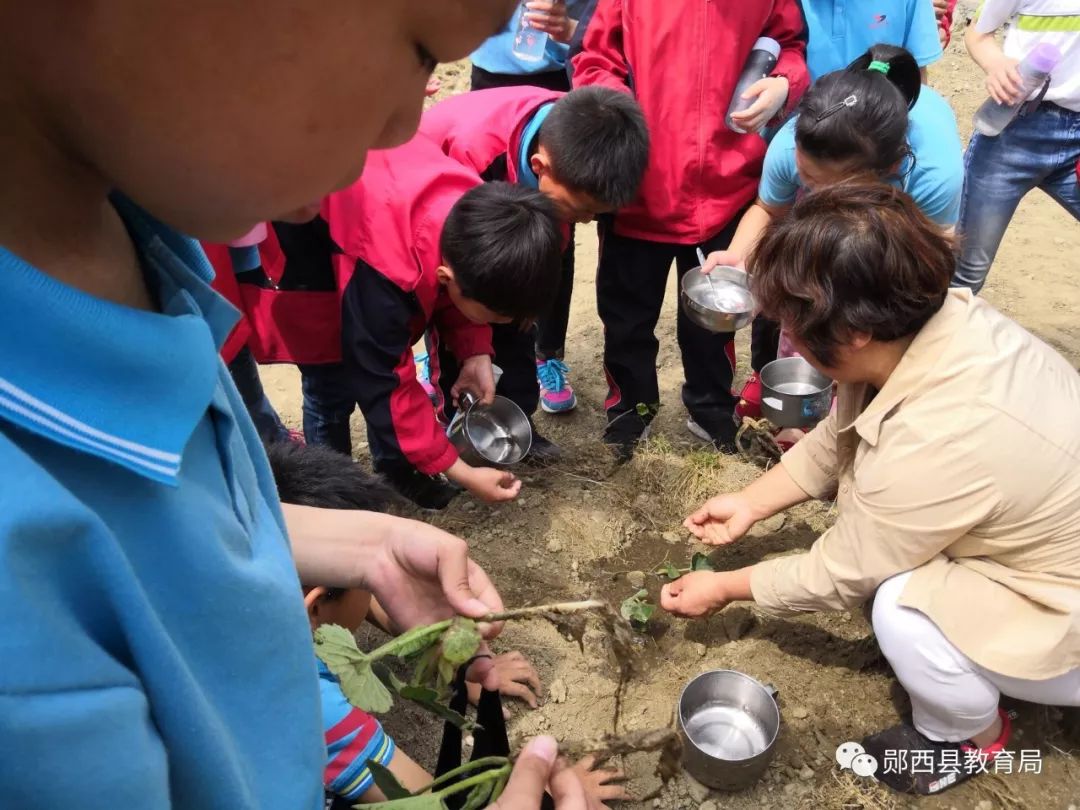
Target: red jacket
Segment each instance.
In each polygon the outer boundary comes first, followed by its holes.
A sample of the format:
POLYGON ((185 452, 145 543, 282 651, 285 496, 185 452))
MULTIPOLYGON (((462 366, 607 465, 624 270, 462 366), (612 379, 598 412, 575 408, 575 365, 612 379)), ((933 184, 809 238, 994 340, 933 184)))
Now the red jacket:
MULTIPOLYGON (((453 305, 435 273, 442 262, 439 244, 443 225, 452 206, 469 190, 482 182, 477 174, 448 158, 427 138, 418 137, 396 149, 370 152, 361 179, 349 188, 328 197, 321 208, 333 241, 340 248, 338 276, 349 278, 342 298, 341 345, 346 377, 368 423, 368 431, 382 456, 400 456, 425 475, 443 472, 458 459, 425 392, 418 381, 411 348, 433 326, 435 339, 445 340, 458 360, 492 352, 490 325, 472 323, 453 305)), ((438 356, 434 345, 429 355, 438 356)))
POLYGON ((434 141, 445 154, 462 164, 471 168, 486 180, 504 180, 517 183, 522 131, 542 105, 557 101, 564 93, 531 86, 517 86, 483 90, 452 96, 428 109, 421 118, 419 132, 434 141))
POLYGON ((782 49, 774 74, 786 76, 790 83, 787 108, 792 110, 810 83, 805 60, 805 28, 802 11, 796 0, 600 0, 583 38, 582 52, 572 60, 574 86, 601 85, 632 92, 642 107, 651 134, 650 161, 637 202, 617 213, 614 230, 625 236, 662 242, 697 245, 716 235, 756 196, 766 144, 759 136, 734 134, 723 123, 738 79, 756 38, 768 35, 779 42, 782 49))

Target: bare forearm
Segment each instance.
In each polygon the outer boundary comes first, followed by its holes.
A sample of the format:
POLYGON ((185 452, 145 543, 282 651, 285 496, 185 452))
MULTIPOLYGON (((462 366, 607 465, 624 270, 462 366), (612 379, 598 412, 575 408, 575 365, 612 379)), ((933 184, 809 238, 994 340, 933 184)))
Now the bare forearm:
POLYGON ((324 509, 283 503, 282 507, 291 543, 294 561, 302 583, 309 586, 320 585, 327 587, 346 588, 366 587, 369 574, 365 560, 370 561, 393 529, 393 521, 401 519, 373 512, 324 509))
POLYGON ((759 200, 749 208, 743 216, 728 249, 745 258, 756 244, 762 233, 773 217, 770 212, 759 200))
POLYGON ((965 35, 965 43, 971 57, 985 72, 989 72, 994 62, 1003 56, 1003 51, 997 42, 993 33, 979 33, 972 24, 968 29, 965 35))
POLYGON ((792 506, 805 502, 812 498, 794 480, 782 464, 776 464, 767 472, 744 489, 741 494, 745 497, 753 510, 756 519, 761 520, 776 514, 792 506))

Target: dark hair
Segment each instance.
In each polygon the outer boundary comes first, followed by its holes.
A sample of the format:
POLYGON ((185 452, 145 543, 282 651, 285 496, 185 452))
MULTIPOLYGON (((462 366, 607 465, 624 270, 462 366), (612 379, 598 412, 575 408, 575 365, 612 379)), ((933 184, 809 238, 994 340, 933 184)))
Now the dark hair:
POLYGON ((471 189, 453 206, 443 226, 440 244, 443 259, 453 272, 464 296, 480 303, 500 315, 525 320, 545 314, 554 300, 561 278, 562 235, 554 204, 541 192, 503 182, 488 182, 471 189))
POLYGON ((629 204, 636 196, 647 166, 649 154, 649 134, 643 113, 637 102, 627 94, 610 88, 590 86, 572 90, 557 101, 539 129, 539 142, 550 154, 552 174, 557 181, 576 191, 585 193, 604 205, 619 208, 629 204))
POLYGON ((943 305, 955 266, 954 244, 937 225, 930 221, 907 194, 886 183, 840 183, 802 197, 788 216, 770 222, 748 259, 751 287, 759 310, 792 332, 822 364, 832 365, 836 358, 835 350, 855 333, 869 334, 876 341, 893 341, 917 333, 943 305))
POLYGON ((283 441, 266 444, 266 450, 280 500, 285 503, 324 508, 363 510, 385 512, 402 501, 400 497, 377 477, 369 473, 350 457, 326 447, 283 441))
POLYGON ((845 68, 822 76, 807 92, 799 104, 795 135, 796 146, 810 158, 883 175, 912 153, 907 141, 908 111, 917 101, 921 88, 920 70, 913 56, 902 48, 889 45, 875 45, 845 68), (879 62, 888 66, 888 73, 869 69, 871 62, 879 62), (850 96, 856 100, 850 106, 843 104, 850 96))

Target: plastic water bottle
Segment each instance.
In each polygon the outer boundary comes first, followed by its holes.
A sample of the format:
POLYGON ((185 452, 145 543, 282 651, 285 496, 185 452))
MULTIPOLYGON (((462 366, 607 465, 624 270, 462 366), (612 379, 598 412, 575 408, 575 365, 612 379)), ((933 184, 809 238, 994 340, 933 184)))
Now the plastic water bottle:
POLYGON ((519 10, 517 31, 514 40, 512 52, 518 59, 528 62, 540 62, 544 57, 549 37, 546 32, 539 31, 533 28, 526 17, 527 10, 523 2, 519 10))
POLYGON ((761 37, 755 43, 741 73, 732 98, 726 118, 726 125, 733 131, 740 134, 747 132, 733 122, 731 116, 750 107, 757 99, 743 99, 742 94, 754 83, 769 76, 777 63, 781 48, 777 41, 768 37, 761 37))
POLYGON ((976 111, 973 122, 976 130, 981 134, 988 137, 997 136, 1009 125, 1032 94, 1041 88, 1047 78, 1063 57, 1058 48, 1049 43, 1040 43, 1019 63, 1018 68, 1022 81, 1021 101, 1011 105, 1001 104, 989 97, 976 111))

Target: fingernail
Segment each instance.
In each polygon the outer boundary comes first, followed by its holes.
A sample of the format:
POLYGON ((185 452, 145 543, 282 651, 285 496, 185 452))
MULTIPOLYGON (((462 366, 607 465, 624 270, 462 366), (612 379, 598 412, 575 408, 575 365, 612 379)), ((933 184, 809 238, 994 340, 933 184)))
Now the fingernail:
POLYGON ((482 616, 491 612, 487 605, 478 599, 473 598, 467 601, 465 605, 467 611, 474 616, 482 616))
POLYGON ((555 738, 551 736, 545 735, 534 738, 526 747, 525 753, 535 756, 550 764, 554 763, 558 753, 558 744, 555 738))

